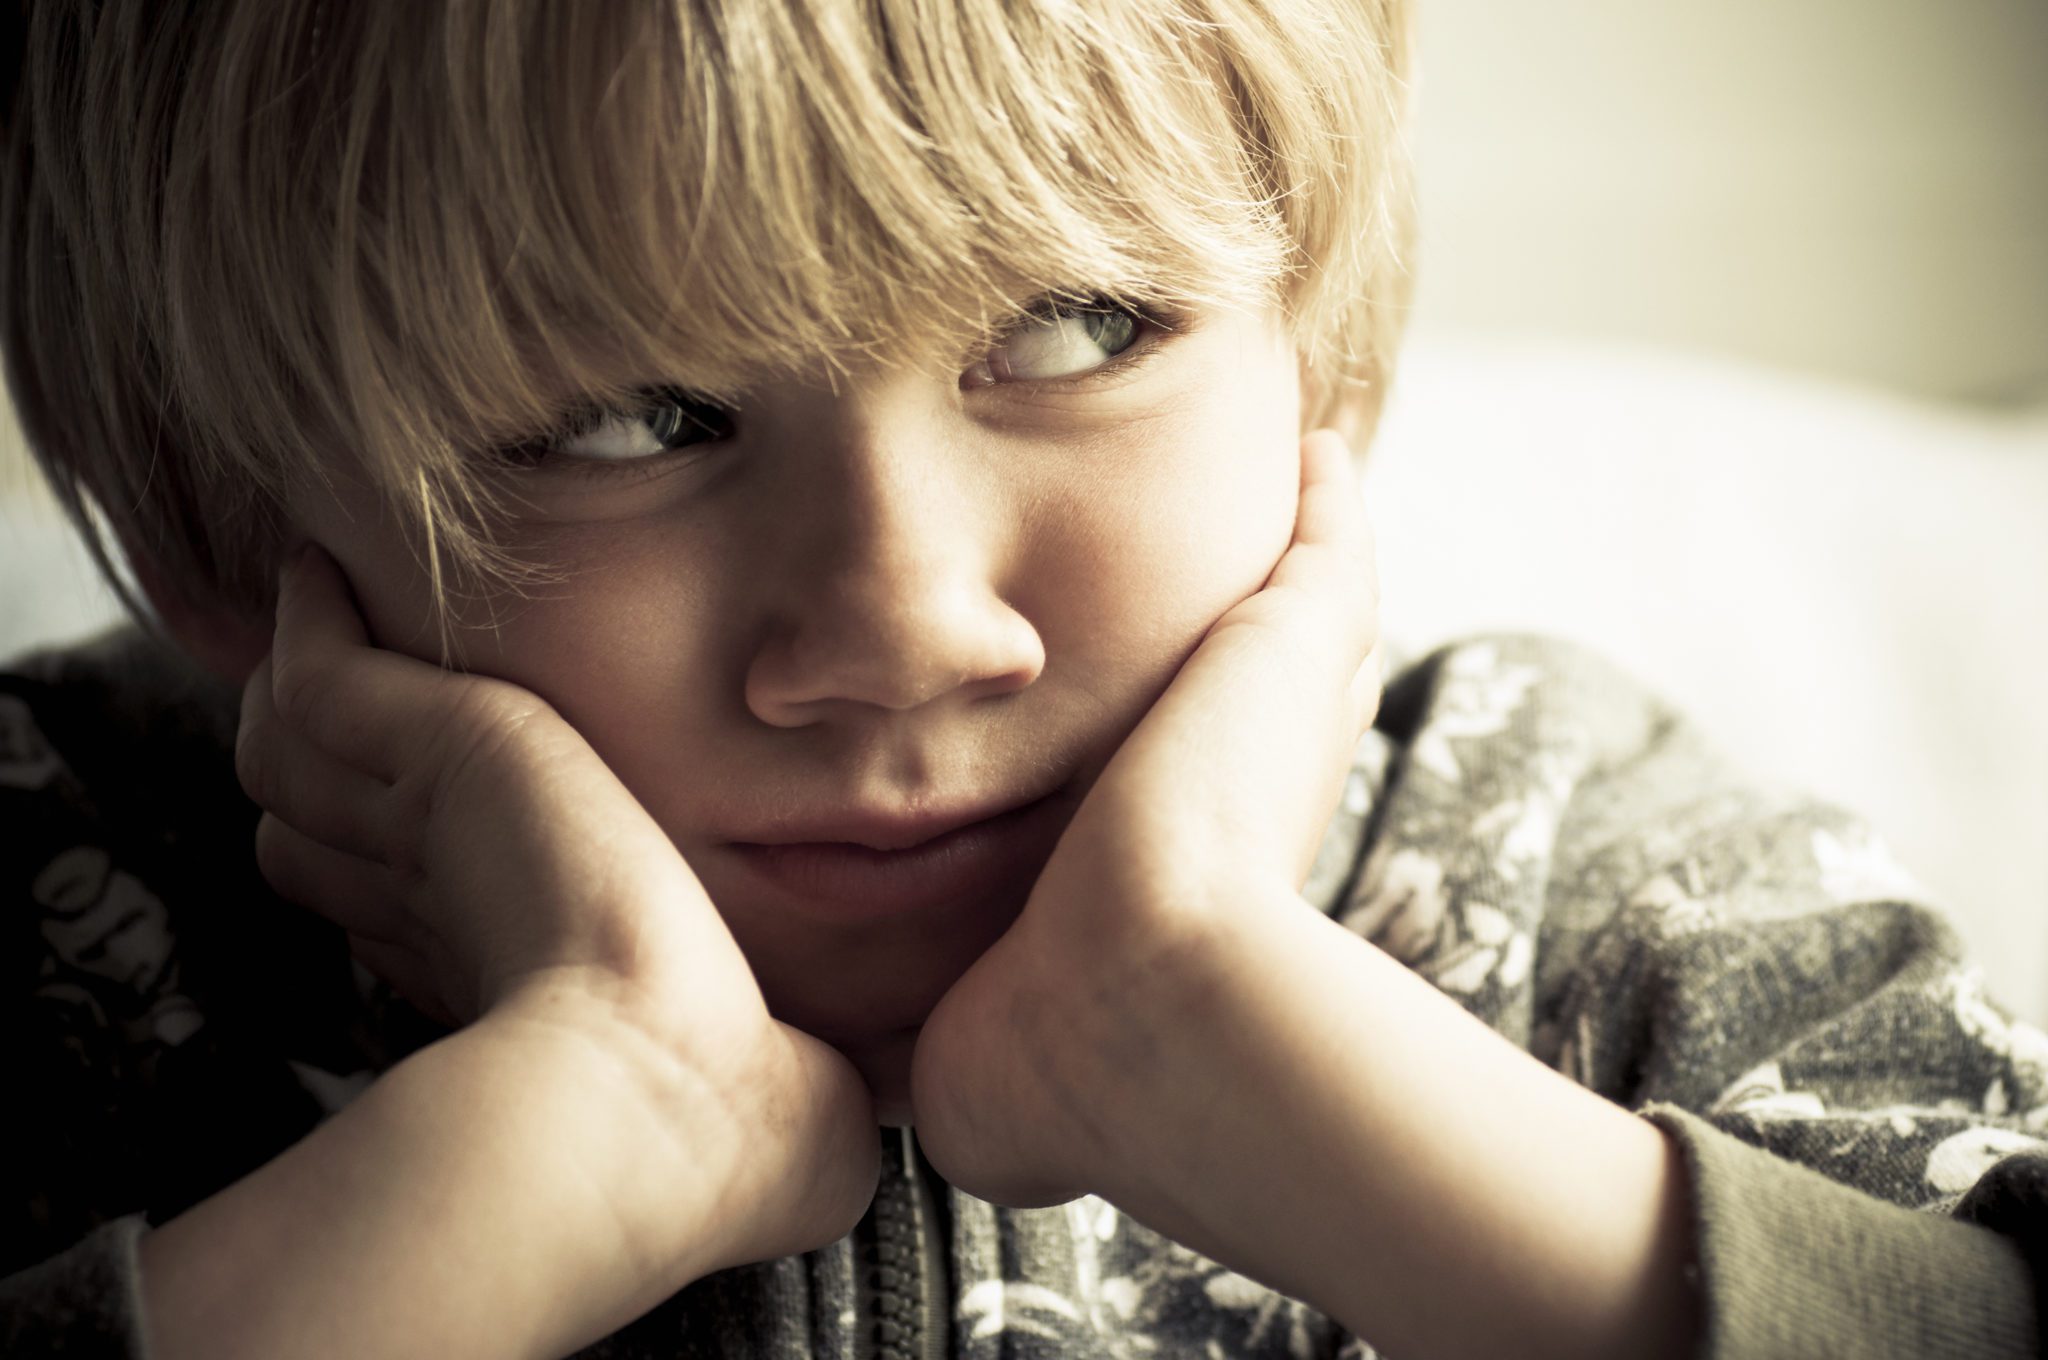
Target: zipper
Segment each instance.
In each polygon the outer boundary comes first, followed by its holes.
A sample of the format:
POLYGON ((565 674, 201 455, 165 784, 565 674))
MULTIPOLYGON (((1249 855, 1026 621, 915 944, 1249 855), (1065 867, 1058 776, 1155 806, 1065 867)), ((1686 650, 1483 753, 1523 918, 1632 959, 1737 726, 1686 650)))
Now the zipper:
POLYGON ((950 1312, 950 1284, 948 1275, 949 1217, 944 1210, 943 1181, 935 1185, 936 1173, 917 1152, 913 1129, 904 1128, 904 1145, 911 1182, 918 1194, 917 1207, 923 1229, 922 1316, 921 1330, 924 1344, 922 1360, 945 1360, 949 1352, 950 1312))
POLYGON ((943 1360, 948 1351, 949 1330, 946 1246, 939 1197, 928 1180, 910 1128, 884 1135, 885 1168, 866 1222, 872 1227, 861 1243, 862 1284, 869 1306, 865 1309, 867 1353, 877 1360, 943 1360))

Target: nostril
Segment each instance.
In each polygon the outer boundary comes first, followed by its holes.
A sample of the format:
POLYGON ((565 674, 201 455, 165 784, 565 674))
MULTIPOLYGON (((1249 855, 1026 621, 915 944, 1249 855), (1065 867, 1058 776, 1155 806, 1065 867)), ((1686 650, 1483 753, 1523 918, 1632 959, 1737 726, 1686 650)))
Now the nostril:
POLYGON ((834 705, 902 712, 945 701, 965 702, 1019 691, 1034 682, 1046 664, 1042 641, 1031 623, 990 592, 974 602, 957 602, 950 608, 898 613, 892 616, 816 616, 764 643, 753 658, 746 675, 746 703, 757 717, 776 726, 800 726, 823 719, 834 705))

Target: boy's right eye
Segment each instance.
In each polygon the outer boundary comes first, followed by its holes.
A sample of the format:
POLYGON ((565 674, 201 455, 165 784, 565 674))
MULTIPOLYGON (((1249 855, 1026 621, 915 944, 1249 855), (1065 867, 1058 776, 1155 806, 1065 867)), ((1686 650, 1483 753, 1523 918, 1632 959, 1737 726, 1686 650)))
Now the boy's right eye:
POLYGON ((557 430, 505 449, 506 460, 518 466, 534 467, 552 458, 587 464, 630 463, 729 437, 733 427, 733 410, 679 388, 663 387, 646 390, 637 404, 630 407, 591 407, 577 414, 557 430))

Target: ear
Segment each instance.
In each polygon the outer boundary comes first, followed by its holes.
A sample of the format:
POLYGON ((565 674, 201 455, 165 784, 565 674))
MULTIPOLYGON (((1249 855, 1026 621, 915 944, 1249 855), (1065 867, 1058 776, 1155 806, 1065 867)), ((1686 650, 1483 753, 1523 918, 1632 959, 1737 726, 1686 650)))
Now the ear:
POLYGON ((207 671, 239 688, 271 648, 275 620, 267 613, 252 616, 216 600, 194 600, 193 593, 171 578, 154 558, 130 549, 125 551, 132 573, 165 629, 181 648, 207 671))

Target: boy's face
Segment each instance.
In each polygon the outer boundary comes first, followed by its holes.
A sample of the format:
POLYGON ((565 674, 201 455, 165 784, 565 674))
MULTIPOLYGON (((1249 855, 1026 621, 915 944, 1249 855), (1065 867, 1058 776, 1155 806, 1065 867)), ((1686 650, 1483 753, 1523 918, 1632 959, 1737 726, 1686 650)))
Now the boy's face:
MULTIPOLYGON (((884 1100, 905 1095, 915 1031, 947 988, 1011 924, 1079 798, 1218 616, 1260 587, 1290 540, 1298 493, 1300 389, 1296 356, 1274 314, 1211 314, 1177 335, 1144 326, 1119 356, 1071 318, 962 379, 879 372, 838 385, 781 380, 747 392, 729 437, 642 459, 631 454, 650 426, 585 434, 574 448, 620 462, 546 461, 524 472, 513 546, 563 572, 565 583, 499 605, 501 632, 466 635, 470 665, 544 697, 582 733, 671 837, 722 912, 777 1016, 843 1048, 884 1100), (901 855, 890 868, 846 840, 890 840, 888 823, 1004 810, 1051 793, 1031 811, 998 824, 959 857, 901 855), (819 852, 763 852, 762 842, 836 841, 819 852)), ((367 490, 343 484, 333 501, 302 507, 302 527, 343 565, 380 645, 432 657, 431 589, 400 531, 367 490)))

